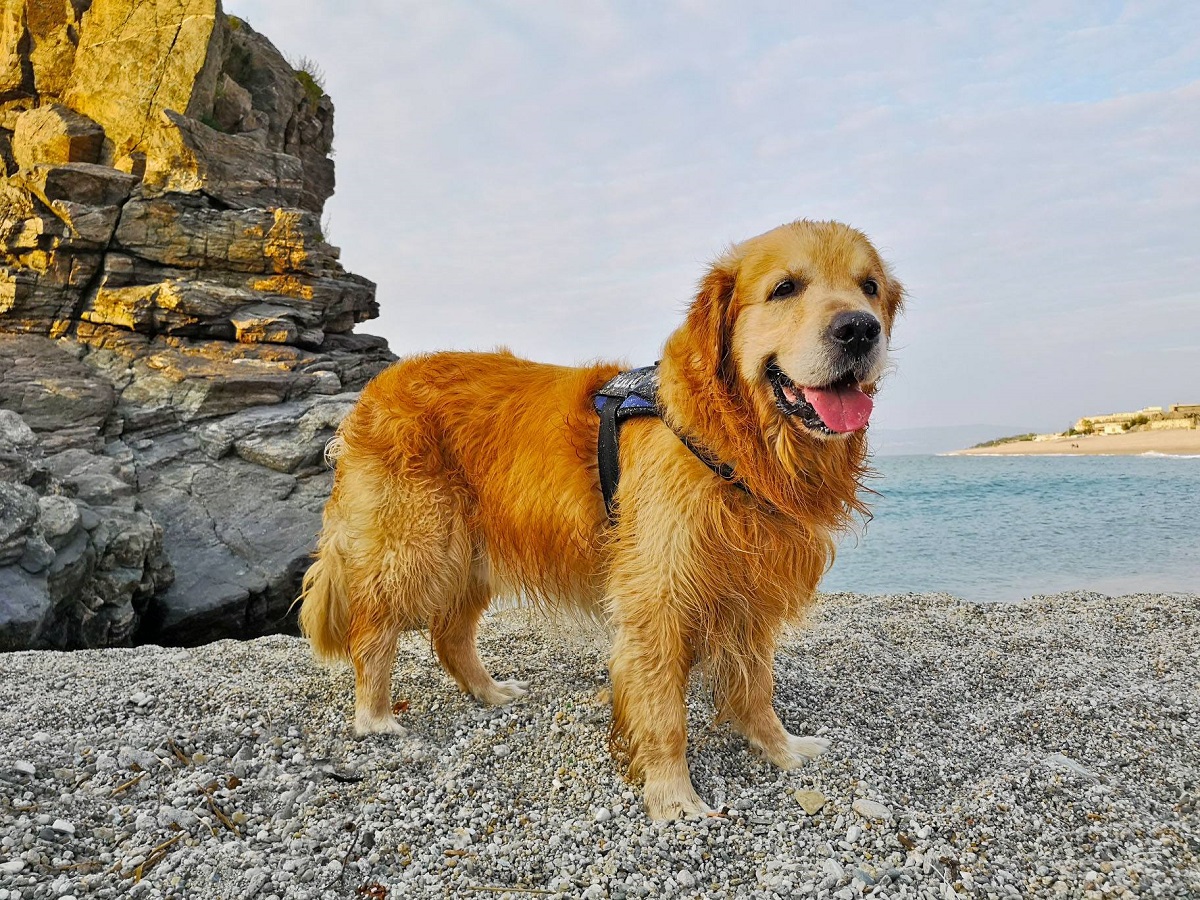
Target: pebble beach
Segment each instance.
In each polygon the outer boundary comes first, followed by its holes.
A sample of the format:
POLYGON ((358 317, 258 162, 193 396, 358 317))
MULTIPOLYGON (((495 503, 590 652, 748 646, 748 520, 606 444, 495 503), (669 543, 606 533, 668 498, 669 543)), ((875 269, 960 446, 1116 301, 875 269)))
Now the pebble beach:
POLYGON ((491 615, 482 628, 481 653, 497 678, 531 679, 531 695, 506 708, 484 708, 460 694, 438 667, 424 634, 402 639, 393 693, 406 735, 355 740, 350 732, 353 674, 314 665, 302 639, 278 636, 185 649, 160 647, 0 654, 0 900, 104 897, 252 898, 549 897, 576 898, 698 897, 937 898, 1200 896, 1200 596, 1066 594, 1009 604, 971 604, 943 595, 839 596, 826 596, 805 625, 787 634, 777 658, 777 707, 789 730, 828 737, 831 750, 802 769, 782 773, 754 755, 727 725, 714 725, 712 705, 700 679, 691 690, 689 759, 697 789, 721 813, 699 820, 653 824, 607 751, 609 714, 605 635, 596 626, 546 622, 518 609, 491 615))

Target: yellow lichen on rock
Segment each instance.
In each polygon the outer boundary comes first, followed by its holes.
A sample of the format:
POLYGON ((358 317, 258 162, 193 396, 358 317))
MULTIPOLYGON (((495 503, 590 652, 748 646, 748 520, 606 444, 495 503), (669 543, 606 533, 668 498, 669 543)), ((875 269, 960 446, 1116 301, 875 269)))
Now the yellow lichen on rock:
POLYGON ((105 161, 111 163, 141 149, 153 130, 160 127, 160 114, 168 108, 187 115, 211 107, 216 78, 221 30, 215 26, 220 12, 217 0, 95 0, 83 17, 79 44, 75 51, 73 68, 63 96, 65 104, 102 124, 110 139, 105 161), (124 86, 122 90, 113 90, 114 83, 124 86))
POLYGON ((303 213, 293 209, 274 209, 274 223, 266 236, 264 247, 264 256, 274 264, 276 273, 302 270, 307 259, 302 226, 303 213))
POLYGON ((153 302, 159 289, 158 285, 115 288, 103 288, 97 291, 88 308, 81 311, 80 318, 93 323, 114 325, 134 330, 145 328, 148 318, 146 311, 153 302))
POLYGON ((30 60, 36 92, 43 95, 56 95, 64 89, 72 71, 76 48, 72 33, 77 24, 77 14, 71 0, 37 0, 25 3, 26 23, 31 39, 30 60))
POLYGON ((311 286, 303 283, 297 276, 288 274, 289 275, 276 275, 254 281, 253 288, 258 291, 308 300, 313 299, 313 290, 311 286))

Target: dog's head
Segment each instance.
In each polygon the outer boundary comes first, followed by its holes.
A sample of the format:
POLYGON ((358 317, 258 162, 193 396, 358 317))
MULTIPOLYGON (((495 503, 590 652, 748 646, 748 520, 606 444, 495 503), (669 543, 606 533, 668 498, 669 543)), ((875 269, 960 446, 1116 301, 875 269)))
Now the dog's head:
POLYGON ((841 439, 862 430, 869 421, 876 384, 886 365, 889 334, 902 302, 903 290, 864 234, 840 223, 797 221, 736 245, 715 263, 704 280, 688 320, 703 365, 743 403, 748 403, 764 416, 776 416, 801 434, 822 440, 841 439))

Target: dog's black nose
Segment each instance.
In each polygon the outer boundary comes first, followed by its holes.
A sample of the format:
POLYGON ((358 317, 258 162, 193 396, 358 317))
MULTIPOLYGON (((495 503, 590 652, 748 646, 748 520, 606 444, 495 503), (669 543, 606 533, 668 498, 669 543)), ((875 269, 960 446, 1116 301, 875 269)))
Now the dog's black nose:
POLYGON ((873 348, 881 332, 880 321, 868 313, 860 312, 842 312, 835 316, 829 328, 832 339, 843 346, 848 353, 862 356, 873 348))

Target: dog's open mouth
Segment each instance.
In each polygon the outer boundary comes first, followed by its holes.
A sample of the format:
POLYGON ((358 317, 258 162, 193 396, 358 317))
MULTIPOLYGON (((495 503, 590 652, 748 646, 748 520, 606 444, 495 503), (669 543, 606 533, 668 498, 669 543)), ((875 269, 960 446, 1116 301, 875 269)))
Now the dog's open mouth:
POLYGON ((853 432, 867 426, 873 407, 873 400, 863 391, 851 373, 824 387, 797 386, 774 361, 766 369, 766 376, 772 387, 777 405, 786 416, 799 419, 808 429, 828 434, 853 432))

